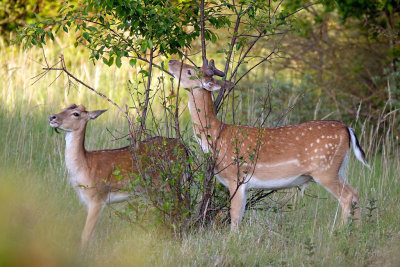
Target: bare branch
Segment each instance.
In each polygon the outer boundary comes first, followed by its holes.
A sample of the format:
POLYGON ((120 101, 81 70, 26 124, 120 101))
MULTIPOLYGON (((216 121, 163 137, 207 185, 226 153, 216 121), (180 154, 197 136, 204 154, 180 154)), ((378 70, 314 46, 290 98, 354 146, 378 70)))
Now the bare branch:
POLYGON ((145 94, 145 99, 144 108, 142 112, 141 121, 141 125, 140 127, 138 136, 137 137, 139 141, 141 139, 141 135, 145 127, 146 117, 147 119, 147 113, 149 101, 150 88, 151 84, 153 61, 153 53, 154 51, 152 47, 150 50, 149 70, 149 72, 148 70, 149 76, 147 78, 147 84, 145 94))
POLYGON ((285 19, 295 14, 304 9, 308 9, 307 8, 320 3, 321 2, 317 2, 315 3, 311 3, 302 7, 299 9, 283 17, 283 19, 285 19))
POLYGON ((278 5, 274 11, 274 12, 272 17, 275 17, 277 11, 281 4, 282 4, 283 0, 281 0, 278 5))
POLYGON ((113 101, 106 96, 100 92, 96 90, 82 81, 77 78, 67 70, 64 60, 64 56, 62 55, 61 54, 59 63, 61 63, 61 68, 49 67, 43 68, 43 70, 47 71, 56 70, 60 70, 67 74, 68 77, 71 78, 80 84, 84 86, 98 95, 105 99, 113 105, 118 108, 119 111, 123 114, 127 115, 122 109, 122 108, 113 101))
POLYGON ((235 83, 235 84, 239 83, 239 81, 251 71, 258 66, 268 60, 269 60, 270 56, 272 56, 275 52, 275 48, 268 56, 264 58, 253 66, 246 71, 235 83))
POLYGON ((204 10, 205 0, 201 0, 200 9, 200 18, 201 36, 202 56, 202 58, 204 63, 207 59, 206 50, 205 35, 204 30, 205 32, 205 25, 204 10))

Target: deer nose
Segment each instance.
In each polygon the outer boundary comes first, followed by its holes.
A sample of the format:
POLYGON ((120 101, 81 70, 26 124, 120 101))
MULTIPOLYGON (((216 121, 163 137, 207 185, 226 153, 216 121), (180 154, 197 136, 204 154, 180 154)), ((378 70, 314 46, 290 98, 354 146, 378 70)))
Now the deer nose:
POLYGON ((49 118, 49 121, 51 121, 57 118, 56 117, 55 115, 51 115, 49 118))

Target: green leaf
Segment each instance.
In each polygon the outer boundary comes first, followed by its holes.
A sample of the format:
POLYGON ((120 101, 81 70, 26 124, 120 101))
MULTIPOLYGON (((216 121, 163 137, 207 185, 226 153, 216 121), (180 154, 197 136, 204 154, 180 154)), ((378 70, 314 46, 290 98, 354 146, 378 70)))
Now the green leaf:
POLYGON ((51 31, 47 31, 46 34, 51 38, 49 39, 54 40, 54 36, 52 32, 51 31))
POLYGON ((131 67, 134 67, 136 65, 137 61, 136 59, 130 59, 129 63, 131 67))
POLYGON ((111 56, 106 64, 109 66, 111 66, 113 64, 114 60, 113 56, 112 58, 111 56))
POLYGON ((211 33, 211 42, 214 43, 217 41, 217 37, 213 32, 209 32, 211 33))
POLYGON ((144 75, 144 77, 146 77, 150 76, 149 72, 145 70, 140 70, 139 73, 144 75))
POLYGON ((92 26, 88 26, 90 27, 86 27, 91 31, 97 31, 97 28, 92 26))
POLYGON ((144 53, 146 53, 147 49, 147 44, 148 46, 147 42, 143 42, 141 45, 141 51, 144 53))
POLYGON ((90 36, 88 32, 85 32, 81 35, 89 42, 91 42, 90 36))
POLYGON ((152 49, 154 44, 153 44, 152 40, 148 40, 148 45, 147 43, 148 48, 152 49))
POLYGON ((121 57, 117 57, 116 60, 116 65, 119 69, 120 68, 122 64, 121 57))
POLYGON ((236 44, 236 51, 237 51, 241 48, 242 44, 241 42, 240 42, 236 44))

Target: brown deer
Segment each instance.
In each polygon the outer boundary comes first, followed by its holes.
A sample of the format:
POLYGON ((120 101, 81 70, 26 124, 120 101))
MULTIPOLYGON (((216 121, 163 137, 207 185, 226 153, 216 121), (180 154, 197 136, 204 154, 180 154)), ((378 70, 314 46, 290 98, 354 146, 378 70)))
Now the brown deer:
POLYGON ((88 121, 95 119, 107 110, 103 110, 87 111, 83 105, 78 106, 74 104, 49 117, 51 127, 60 129, 66 132, 65 141, 66 139, 65 161, 71 183, 82 201, 87 206, 88 212, 86 222, 83 230, 81 239, 83 247, 86 247, 88 243, 92 238, 96 223, 102 210, 106 203, 114 203, 124 201, 130 196, 144 190, 140 184, 136 186, 134 192, 126 190, 130 183, 133 174, 139 174, 147 176, 151 176, 155 184, 161 184, 160 169, 154 168, 152 165, 161 163, 159 161, 170 163, 172 161, 184 162, 187 154, 184 146, 180 143, 178 139, 159 137, 154 137, 145 141, 139 142, 136 146, 134 155, 130 146, 124 147, 117 149, 112 149, 89 151, 85 150, 85 134, 88 121))
MULTIPOLYGON (((231 88, 235 85, 227 81, 223 82, 213 78, 214 74, 223 77, 224 73, 216 69, 213 62, 209 65, 207 61, 203 62, 203 66, 200 70, 194 67, 172 59, 168 64, 170 71, 183 87, 189 89, 189 110, 191 114, 195 136, 203 151, 213 153, 216 164, 214 171, 218 179, 229 189, 231 198, 230 214, 231 220, 231 229, 236 229, 245 211, 246 199, 246 190, 253 188, 276 189, 295 187, 306 184, 312 180, 316 181, 338 199, 342 209, 342 222, 346 221, 352 210, 352 204, 358 202, 358 192, 345 181, 343 171, 346 164, 351 143, 358 160, 368 167, 364 153, 353 130, 343 123, 338 121, 311 121, 299 124, 272 128, 259 128, 246 126, 226 124, 217 119, 213 105, 211 92, 222 87, 231 88)), ((356 208, 354 217, 360 217, 360 211, 356 208)))

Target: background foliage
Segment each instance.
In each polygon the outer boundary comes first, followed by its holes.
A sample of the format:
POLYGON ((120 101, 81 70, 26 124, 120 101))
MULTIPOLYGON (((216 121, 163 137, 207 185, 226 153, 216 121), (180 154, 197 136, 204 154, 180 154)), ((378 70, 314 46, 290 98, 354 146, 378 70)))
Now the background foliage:
POLYGON ((42 19, 47 16, 54 16, 57 14, 56 10, 61 4, 61 2, 57 1, 41 0, 37 1, 31 0, 2 0, 0 3, 0 34, 7 39, 9 38, 9 34, 17 29, 18 27, 23 26, 27 23, 33 23, 38 21, 42 19))

